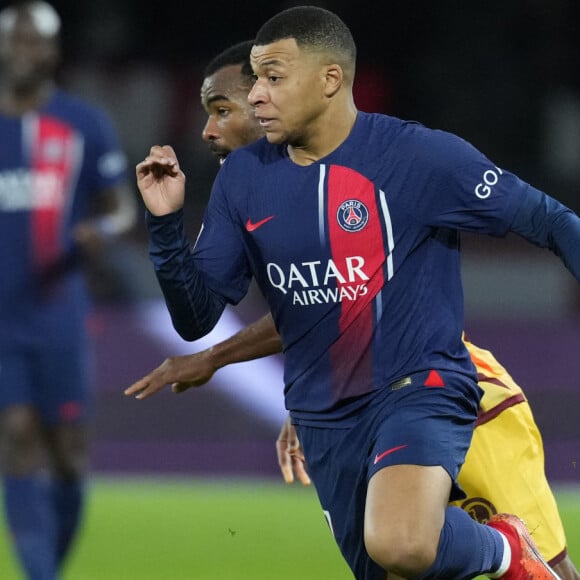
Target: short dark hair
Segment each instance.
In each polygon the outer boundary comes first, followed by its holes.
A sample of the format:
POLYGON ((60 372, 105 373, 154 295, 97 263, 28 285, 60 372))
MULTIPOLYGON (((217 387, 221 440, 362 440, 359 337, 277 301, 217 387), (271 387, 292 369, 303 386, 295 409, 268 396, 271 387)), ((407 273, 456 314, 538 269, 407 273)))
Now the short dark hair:
POLYGON ((252 47, 254 44, 254 40, 246 40, 230 46, 214 57, 206 66, 204 72, 204 78, 209 77, 219 70, 227 66, 236 65, 242 65, 241 73, 249 79, 253 79, 253 73, 250 62, 250 55, 252 47))
POLYGON ((320 7, 312 6, 297 6, 282 11, 271 18, 259 29, 254 44, 259 45, 270 44, 288 38, 294 38, 298 46, 302 48, 311 48, 328 51, 334 54, 346 64, 354 65, 356 58, 356 46, 350 30, 346 25, 336 14, 320 7))

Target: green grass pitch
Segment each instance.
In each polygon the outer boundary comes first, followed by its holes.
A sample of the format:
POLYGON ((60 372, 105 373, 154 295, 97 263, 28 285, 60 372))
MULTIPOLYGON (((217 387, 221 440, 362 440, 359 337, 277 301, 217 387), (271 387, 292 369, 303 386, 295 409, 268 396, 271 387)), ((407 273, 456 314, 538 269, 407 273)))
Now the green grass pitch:
MULTIPOLYGON (((63 575, 63 580, 271 580, 353 580, 340 556, 321 513, 313 489, 269 480, 218 480, 121 479, 95 478, 90 491, 85 522, 74 551, 63 575)), ((556 493, 568 538, 571 557, 580 565, 580 492, 561 488, 556 493)), ((4 525, 0 530, 0 579, 5 580, 22 580, 11 553, 4 525)))

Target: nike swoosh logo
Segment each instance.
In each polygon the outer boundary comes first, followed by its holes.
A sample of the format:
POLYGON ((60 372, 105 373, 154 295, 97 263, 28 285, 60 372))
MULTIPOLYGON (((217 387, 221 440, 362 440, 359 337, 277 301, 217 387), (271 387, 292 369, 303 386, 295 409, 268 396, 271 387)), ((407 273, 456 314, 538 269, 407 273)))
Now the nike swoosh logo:
POLYGON ((407 447, 409 445, 405 444, 404 445, 400 445, 387 450, 381 453, 376 455, 374 459, 374 465, 375 465, 385 457, 390 454, 397 451, 407 447))
POLYGON ((249 219, 247 220, 246 225, 246 229, 248 232, 252 232, 256 230, 263 225, 275 217, 276 216, 272 215, 270 216, 265 218, 259 221, 254 223, 249 219))

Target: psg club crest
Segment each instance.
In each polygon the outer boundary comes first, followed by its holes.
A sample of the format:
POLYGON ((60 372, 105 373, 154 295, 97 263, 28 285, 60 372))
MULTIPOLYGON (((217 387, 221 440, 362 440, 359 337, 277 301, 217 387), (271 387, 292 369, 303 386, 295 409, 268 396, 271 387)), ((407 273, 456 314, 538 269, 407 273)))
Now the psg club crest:
POLYGON ((340 205, 337 212, 337 221, 342 229, 348 232, 357 232, 363 229, 368 224, 369 214, 367 207, 361 202, 357 200, 347 200, 340 205))

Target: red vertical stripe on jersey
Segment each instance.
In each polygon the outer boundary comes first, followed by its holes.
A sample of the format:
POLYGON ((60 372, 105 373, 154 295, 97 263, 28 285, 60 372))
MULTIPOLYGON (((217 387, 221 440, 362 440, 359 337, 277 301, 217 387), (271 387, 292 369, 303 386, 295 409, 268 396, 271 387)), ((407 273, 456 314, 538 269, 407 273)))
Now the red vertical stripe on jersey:
POLYGON ((34 201, 34 210, 32 218, 33 253, 35 262, 39 268, 43 269, 55 263, 61 255, 63 241, 61 236, 63 221, 69 201, 67 197, 73 168, 72 152, 73 154, 74 135, 69 127, 51 118, 39 117, 36 134, 32 135, 31 150, 32 182, 34 201))
POLYGON ((355 395, 357 388, 365 390, 372 381, 372 356, 371 346, 374 326, 373 315, 373 300, 384 284, 383 267, 386 259, 385 244, 381 222, 381 213, 377 203, 376 191, 373 183, 348 167, 330 166, 327 184, 327 220, 332 259, 345 279, 341 280, 337 279, 337 286, 342 295, 339 325, 341 336, 333 347, 332 362, 335 376, 333 382, 343 395, 355 395), (338 215, 339 209, 343 203, 350 200, 355 200, 362 203, 368 211, 368 221, 364 227, 358 231, 347 231, 340 225, 338 215), (349 280, 347 263, 354 258, 357 265, 358 256, 364 260, 364 264, 361 268, 369 280, 363 280, 354 273, 349 280), (358 293, 356 299, 350 299, 354 292, 358 293), (366 289, 361 296, 362 284, 366 289), (355 388, 353 392, 344 391, 355 388))

